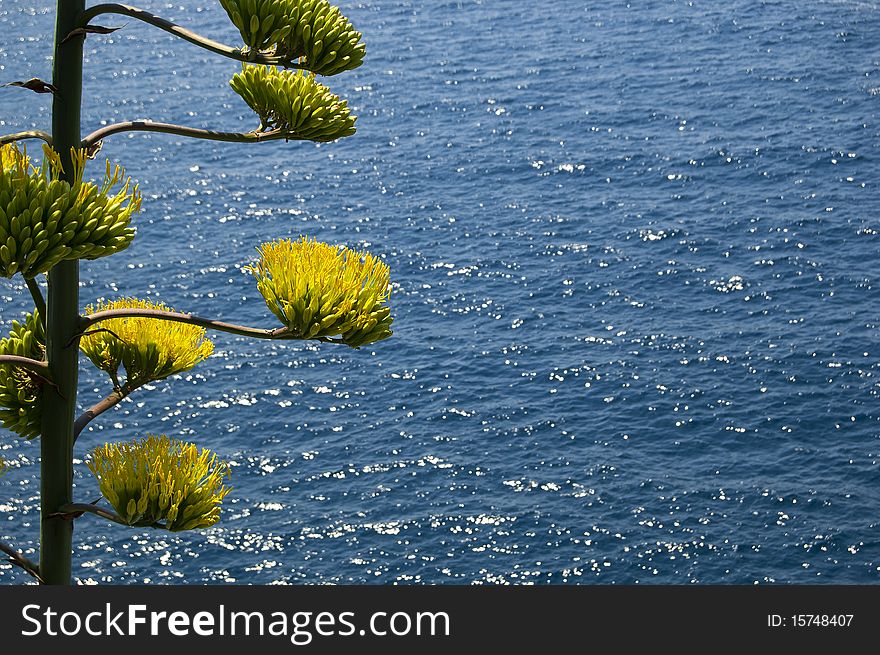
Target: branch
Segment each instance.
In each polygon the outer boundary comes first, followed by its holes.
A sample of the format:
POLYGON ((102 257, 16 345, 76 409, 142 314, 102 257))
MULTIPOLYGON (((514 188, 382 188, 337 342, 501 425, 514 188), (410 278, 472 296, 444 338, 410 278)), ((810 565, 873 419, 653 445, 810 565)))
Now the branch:
POLYGON ((32 296, 36 309, 39 313, 40 319, 44 329, 46 328, 47 312, 46 303, 39 285, 34 278, 26 278, 25 281, 28 289, 32 296))
POLYGON ((125 343, 125 340, 108 328, 96 328, 98 329, 88 330, 75 334, 63 347, 68 348, 78 345, 79 340, 85 337, 100 333, 109 333, 121 342, 125 343))
POLYGON ((61 506, 58 512, 49 516, 49 518, 61 518, 67 520, 71 520, 79 517, 86 513, 93 514, 113 522, 130 527, 120 516, 111 511, 100 508, 94 504, 82 503, 69 503, 61 506))
POLYGON ((96 418, 116 405, 128 396, 139 387, 126 384, 125 386, 116 388, 113 392, 87 410, 77 418, 74 424, 73 435, 74 443, 88 424, 96 418))
POLYGON ((199 317, 190 314, 154 309, 127 308, 106 310, 82 317, 80 326, 82 330, 86 330, 103 321, 121 318, 148 318, 185 323, 222 332, 259 339, 295 339, 299 338, 290 334, 286 328, 266 329, 247 327, 199 317))
POLYGON ((277 129, 263 132, 255 130, 247 133, 229 132, 224 132, 165 123, 160 123, 147 120, 121 122, 104 127, 90 134, 84 138, 81 144, 83 148, 91 148, 105 138, 114 134, 133 131, 156 132, 201 139, 229 142, 252 143, 277 140, 303 140, 277 129))
POLYGON ((128 527, 148 527, 165 529, 165 526, 159 523, 147 524, 137 524, 133 525, 127 522, 120 516, 114 512, 97 507, 94 503, 90 504, 80 503, 70 503, 62 505, 57 513, 51 515, 51 518, 59 518, 70 520, 78 518, 85 513, 93 514, 110 521, 128 527))
POLYGON ((8 555, 12 564, 20 567, 42 584, 43 581, 40 575, 39 568, 37 564, 26 557, 21 553, 0 540, 0 551, 8 555))
POLYGON ((26 131, 0 136, 0 146, 22 140, 31 139, 40 139, 44 141, 49 145, 52 146, 52 137, 46 132, 38 130, 33 130, 31 131, 26 131))
MULTIPOLYGON (((77 337, 101 331, 112 331, 93 327, 103 321, 126 318, 145 318, 185 323, 208 329, 259 339, 291 340, 302 338, 291 335, 286 328, 266 329, 247 327, 199 317, 189 314, 162 310, 135 308, 128 308, 101 311, 81 318, 80 328, 82 332, 77 337)), ((139 387, 127 384, 123 386, 117 386, 113 392, 79 416, 74 425, 74 442, 90 422, 119 403, 139 387)), ((313 340, 330 343, 340 343, 342 341, 325 337, 318 337, 313 340)))
MULTIPOLYGON (((101 311, 87 316, 81 317, 80 328, 84 331, 103 321, 121 318, 148 318, 189 324, 217 331, 259 339, 288 340, 308 340, 308 338, 296 336, 290 333, 286 327, 281 327, 274 329, 266 329, 243 326, 200 317, 191 314, 153 309, 130 308, 101 311)), ((337 344, 344 343, 342 340, 325 337, 314 337, 310 340, 337 344)))
POLYGON ((19 367, 37 373, 42 379, 47 379, 50 374, 48 363, 42 361, 38 361, 30 358, 12 355, 0 355, 0 364, 4 364, 19 367))
POLYGON ((296 61, 286 58, 243 49, 236 49, 204 37, 142 9, 126 5, 110 3, 97 5, 86 10, 81 15, 78 24, 80 28, 86 27, 91 20, 101 14, 117 14, 136 19, 154 26, 197 46, 217 54, 233 59, 244 62, 283 66, 287 68, 303 68, 296 61))

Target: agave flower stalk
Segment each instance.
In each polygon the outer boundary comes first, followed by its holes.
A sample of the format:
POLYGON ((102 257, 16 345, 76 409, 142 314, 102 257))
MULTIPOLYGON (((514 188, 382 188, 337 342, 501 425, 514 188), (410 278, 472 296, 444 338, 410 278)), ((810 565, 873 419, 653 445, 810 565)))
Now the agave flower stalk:
POLYGON ((177 312, 163 304, 127 298, 79 309, 79 261, 115 254, 128 246, 136 234, 132 221, 142 205, 138 188, 118 166, 106 164, 103 181, 88 182, 84 170, 105 139, 120 133, 140 131, 227 142, 330 141, 353 135, 356 121, 347 103, 316 79, 359 67, 365 51, 361 33, 327 0, 219 0, 243 38, 241 48, 225 46, 136 7, 111 3, 85 8, 85 0, 57 0, 52 81, 19 87, 52 92, 52 131, 30 130, 0 137, 0 277, 23 276, 35 309, 0 341, 0 422, 24 438, 40 438, 40 562, 33 562, 7 544, 0 544, 1 552, 43 584, 70 584, 72 523, 87 512, 130 526, 153 526, 175 531, 204 528, 218 521, 229 469, 213 452, 160 435, 95 448, 87 462, 112 510, 72 501, 74 446, 77 436, 93 420, 144 384, 187 371, 210 356, 213 346, 205 336, 208 329, 261 339, 313 339, 359 347, 391 336, 389 267, 373 255, 305 239, 273 241, 262 246, 252 270, 269 309, 281 322, 281 328, 249 327, 177 312), (119 14, 147 23, 208 51, 245 63, 229 84, 259 118, 259 128, 245 132, 230 132, 142 120, 106 124, 82 138, 81 121, 84 39, 116 31, 91 22, 102 14, 119 14), (113 392, 75 419, 80 353, 110 377, 113 392), (45 141, 42 163, 35 164, 19 142, 30 138, 45 141), (45 299, 36 277, 46 273, 49 293, 45 299))
MULTIPOLYGON (((60 262, 48 271, 49 290, 47 300, 46 357, 54 386, 44 386, 40 401, 42 408, 40 494, 41 516, 39 575, 46 584, 69 584, 71 575, 72 522, 53 518, 60 506, 72 502, 73 458, 73 427, 78 385, 78 349, 65 347, 77 332, 79 311, 79 264, 77 260, 66 260, 60 262)), ((59 90, 52 97, 52 140, 55 151, 59 153, 61 168, 59 178, 71 184, 75 182, 74 164, 69 154, 81 144, 81 122, 83 39, 73 39, 63 43, 64 37, 75 28, 79 17, 85 8, 85 0, 57 0, 52 84, 59 90)))

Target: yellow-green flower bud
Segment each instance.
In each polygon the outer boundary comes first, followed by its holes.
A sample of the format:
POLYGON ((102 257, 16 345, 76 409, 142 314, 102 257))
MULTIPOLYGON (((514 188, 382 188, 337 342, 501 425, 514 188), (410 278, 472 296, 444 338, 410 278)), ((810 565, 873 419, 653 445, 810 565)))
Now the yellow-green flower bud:
POLYGON ((250 50, 277 56, 288 62, 296 60, 307 70, 323 75, 332 75, 361 66, 365 52, 362 35, 340 11, 327 0, 275 0, 259 2, 248 0, 220 0, 221 4, 240 33, 243 41, 250 50))

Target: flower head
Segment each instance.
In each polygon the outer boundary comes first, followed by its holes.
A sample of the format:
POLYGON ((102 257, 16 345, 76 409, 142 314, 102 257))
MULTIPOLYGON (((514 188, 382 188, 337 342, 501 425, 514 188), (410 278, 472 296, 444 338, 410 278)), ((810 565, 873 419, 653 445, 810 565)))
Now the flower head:
MULTIPOLYGON (((95 329, 81 339, 80 348, 96 366, 107 372, 116 383, 119 367, 124 365, 128 385, 132 387, 163 379, 190 369, 213 353, 213 343, 205 337, 206 330, 201 327, 153 318, 136 317, 132 318, 114 318, 98 323, 95 329)), ((170 311, 165 304, 131 298, 124 298, 119 300, 99 304, 96 308, 89 305, 86 309, 87 314, 108 310, 137 308, 170 311)))
POLYGON ((271 2, 254 3, 247 0, 219 0, 240 33, 243 41, 251 50, 274 55, 288 61, 300 59, 305 69, 324 75, 331 75, 358 67, 362 63, 365 52, 362 35, 340 11, 327 0, 275 0, 271 2))
POLYGON ((215 453, 165 436, 150 435, 146 438, 123 443, 107 444, 94 450, 88 466, 99 482, 101 492, 124 522, 133 526, 152 526, 177 531, 208 527, 219 521, 221 501, 230 490, 224 483, 229 474, 228 465, 218 459, 215 453))
POLYGON ((260 118, 262 129, 280 130, 287 138, 316 141, 331 141, 354 134, 356 117, 351 116, 347 101, 342 101, 324 85, 318 82, 313 75, 301 71, 283 70, 270 66, 245 64, 241 73, 234 75, 230 83, 233 88, 260 118))
POLYGON ((44 161, 39 168, 33 166, 25 150, 12 144, 0 147, 0 275, 10 277, 19 272, 28 279, 47 271, 62 260, 94 259, 126 249, 136 233, 129 225, 132 215, 140 209, 141 201, 137 186, 126 180, 114 195, 110 192, 122 179, 124 171, 107 163, 104 180, 101 186, 83 180, 86 157, 85 150, 72 149, 73 184, 59 178, 62 168, 59 155, 48 146, 44 147, 44 161))
POLYGON ((370 254, 303 238, 296 240, 283 239, 264 244, 258 248, 261 258, 250 268, 269 308, 295 338, 341 337, 342 342, 353 347, 359 347, 391 336, 392 317, 386 303, 390 293, 390 273, 387 265, 370 254))

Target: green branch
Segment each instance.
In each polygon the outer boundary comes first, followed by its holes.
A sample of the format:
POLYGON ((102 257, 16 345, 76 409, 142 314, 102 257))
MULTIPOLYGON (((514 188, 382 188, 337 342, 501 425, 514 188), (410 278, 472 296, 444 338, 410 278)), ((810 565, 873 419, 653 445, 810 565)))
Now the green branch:
MULTIPOLYGON (((47 585, 70 585, 72 569, 72 524, 50 518, 59 506, 72 500, 73 472, 73 449, 72 434, 78 383, 78 351, 64 349, 64 344, 75 331, 79 316, 79 261, 61 261, 48 271, 46 353, 52 384, 43 388, 41 396, 40 478, 40 574, 47 585)), ((52 119, 52 140, 61 164, 60 179, 72 185, 77 181, 73 150, 81 139, 81 115, 83 71, 83 40, 78 38, 64 44, 63 37, 76 27, 76 21, 85 10, 86 0, 56 0, 56 5, 51 84, 58 90, 53 94, 52 119)))
POLYGON ((0 136, 0 146, 19 141, 29 139, 39 139, 45 141, 48 145, 52 146, 52 137, 46 132, 38 130, 33 130, 31 131, 26 131, 0 136))
POLYGON ((90 148, 107 137, 119 133, 136 131, 165 133, 192 138, 228 142, 251 143, 278 140, 302 140, 280 130, 262 131, 253 131, 245 133, 217 131, 143 120, 121 122, 104 127, 90 134, 84 138, 81 144, 83 148, 90 148))
POLYGON ((43 581, 40 575, 39 568, 37 564, 26 557, 21 553, 0 540, 0 551, 7 555, 11 563, 20 567, 42 584, 43 581))
POLYGON ((30 358, 12 355, 0 355, 0 364, 5 364, 32 371, 36 373, 40 376, 48 379, 50 372, 49 366, 46 362, 35 360, 30 358))
POLYGON ((97 5, 88 9, 81 14, 78 24, 80 28, 86 27, 92 19, 102 14, 114 14, 126 16, 149 24, 197 46, 219 55, 244 62, 283 66, 287 68, 303 68, 296 61, 286 58, 243 49, 236 49, 204 37, 142 9, 122 4, 109 3, 97 5))
POLYGON ((25 281, 28 289, 31 294, 35 307, 38 312, 44 329, 46 328, 46 318, 47 314, 46 303, 39 285, 34 278, 26 278, 25 281))

